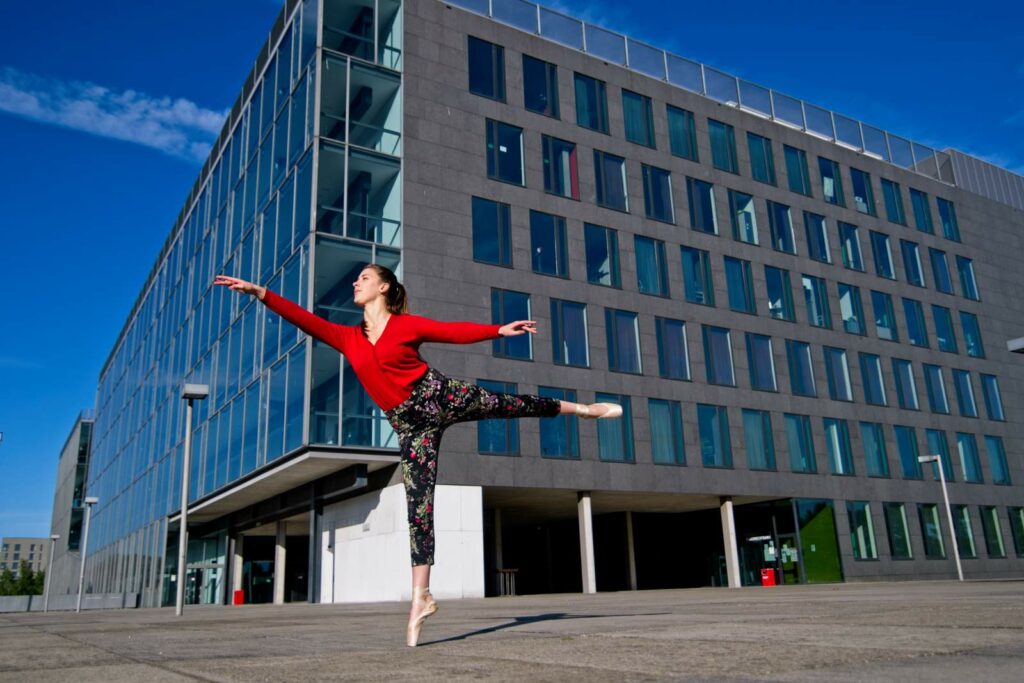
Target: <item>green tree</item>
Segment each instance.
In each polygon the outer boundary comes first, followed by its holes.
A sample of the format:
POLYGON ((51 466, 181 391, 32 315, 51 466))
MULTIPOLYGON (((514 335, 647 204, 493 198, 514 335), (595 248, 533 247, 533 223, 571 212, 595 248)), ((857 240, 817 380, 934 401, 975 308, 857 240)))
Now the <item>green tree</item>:
POLYGON ((0 596, 5 596, 16 595, 15 586, 16 581, 13 572, 9 569, 5 568, 0 573, 0 596))
POLYGON ((34 594, 35 580, 35 574, 27 562, 22 560, 20 564, 19 570, 15 586, 15 595, 30 595, 34 594))
POLYGON ((41 595, 44 593, 46 572, 44 569, 39 571, 35 572, 35 577, 32 595, 41 595))

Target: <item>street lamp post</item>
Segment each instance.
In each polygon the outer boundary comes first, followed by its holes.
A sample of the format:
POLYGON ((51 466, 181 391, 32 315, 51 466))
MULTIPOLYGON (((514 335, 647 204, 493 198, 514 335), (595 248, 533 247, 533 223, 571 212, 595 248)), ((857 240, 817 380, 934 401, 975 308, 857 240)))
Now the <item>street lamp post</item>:
POLYGON ((78 588, 78 592, 76 608, 76 613, 81 611, 84 580, 85 561, 87 553, 92 506, 99 502, 99 498, 94 496, 85 497, 86 512, 82 544, 81 548, 80 569, 78 588))
POLYGON ((918 456, 919 463, 926 463, 931 462, 936 463, 939 474, 950 531, 953 552, 956 564, 959 581, 964 581, 954 523, 948 496, 947 487, 943 464, 941 457, 936 454, 918 456))
POLYGON ((44 613, 48 611, 48 605, 50 594, 50 584, 52 576, 52 571, 54 556, 54 551, 56 542, 61 537, 57 534, 52 534, 50 537, 50 541, 48 565, 45 582, 44 595, 44 613))
POLYGON ((209 394, 209 385, 186 383, 183 388, 182 399, 187 401, 186 412, 185 438, 182 465, 182 475, 181 506, 179 520, 179 542, 177 576, 176 616, 181 616, 183 610, 184 596, 185 573, 187 556, 187 520, 191 450, 193 401, 206 399, 209 394))

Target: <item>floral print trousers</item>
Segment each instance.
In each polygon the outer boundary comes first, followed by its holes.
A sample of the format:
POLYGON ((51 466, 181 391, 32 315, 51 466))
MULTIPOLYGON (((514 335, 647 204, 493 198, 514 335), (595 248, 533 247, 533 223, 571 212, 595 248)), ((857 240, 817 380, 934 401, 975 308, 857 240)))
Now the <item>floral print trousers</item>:
POLYGON ((411 396, 398 406, 387 412, 386 416, 399 438, 402 471, 407 500, 412 562, 413 566, 434 564, 433 499, 436 479, 438 450, 444 430, 455 423, 488 419, 508 419, 524 417, 552 417, 560 413, 559 399, 536 396, 495 393, 460 380, 449 378, 430 368, 415 387, 411 396))

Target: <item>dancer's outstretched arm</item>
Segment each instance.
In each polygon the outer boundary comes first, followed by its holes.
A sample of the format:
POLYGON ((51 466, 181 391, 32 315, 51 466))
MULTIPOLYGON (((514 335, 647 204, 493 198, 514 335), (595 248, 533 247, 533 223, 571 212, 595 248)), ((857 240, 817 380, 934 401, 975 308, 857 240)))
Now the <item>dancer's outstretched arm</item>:
POLYGON ((418 334, 421 341, 426 342, 456 343, 463 344, 474 343, 493 339, 500 336, 517 336, 527 333, 536 334, 536 322, 531 320, 521 320, 502 325, 493 324, 489 325, 469 322, 442 322, 419 316, 415 316, 418 334))

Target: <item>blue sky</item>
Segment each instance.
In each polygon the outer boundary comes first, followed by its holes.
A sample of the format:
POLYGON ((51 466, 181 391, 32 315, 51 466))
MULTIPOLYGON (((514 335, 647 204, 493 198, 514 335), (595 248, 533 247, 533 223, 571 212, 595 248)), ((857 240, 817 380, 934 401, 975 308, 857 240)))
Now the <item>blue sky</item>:
MULTIPOLYGON (((0 536, 48 535, 58 454, 79 411, 93 404, 99 372, 197 174, 226 110, 231 106, 282 3, 276 0, 180 0, 170 3, 106 0, 96 3, 56 0, 47 3, 0 3, 0 421, 0 536)), ((956 148, 1024 173, 1024 49, 1019 37, 1024 11, 1018 2, 948 2, 768 3, 739 0, 728 3, 682 3, 675 1, 557 0, 548 6, 932 146, 956 148)))

